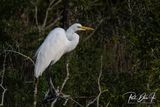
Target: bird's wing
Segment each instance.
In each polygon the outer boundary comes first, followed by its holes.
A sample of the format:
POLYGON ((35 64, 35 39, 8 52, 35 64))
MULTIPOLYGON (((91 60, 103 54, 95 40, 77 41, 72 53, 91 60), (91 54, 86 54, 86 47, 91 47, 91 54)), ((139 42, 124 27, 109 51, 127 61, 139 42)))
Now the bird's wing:
POLYGON ((65 53, 65 49, 67 45, 68 41, 66 37, 66 35, 65 31, 61 28, 57 28, 55 29, 49 33, 47 37, 37 51, 36 54, 37 57, 35 65, 35 77, 37 77, 38 78, 42 73, 49 65, 52 62, 50 61, 54 61, 54 63, 65 53))

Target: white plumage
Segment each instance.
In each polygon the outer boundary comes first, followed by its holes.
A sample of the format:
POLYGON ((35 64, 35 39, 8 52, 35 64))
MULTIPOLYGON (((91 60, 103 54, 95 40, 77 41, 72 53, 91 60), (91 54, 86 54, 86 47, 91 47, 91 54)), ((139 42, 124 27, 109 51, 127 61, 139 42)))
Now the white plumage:
POLYGON ((79 35, 75 33, 76 31, 81 30, 94 30, 91 28, 82 26, 82 25, 77 23, 75 24, 74 24, 65 31, 64 29, 60 28, 56 28, 50 32, 44 41, 39 48, 36 53, 37 58, 36 60, 34 72, 35 77, 37 78, 42 75, 42 74, 49 65, 51 64, 51 65, 55 63, 60 59, 62 55, 73 50, 77 45, 79 41, 79 35))

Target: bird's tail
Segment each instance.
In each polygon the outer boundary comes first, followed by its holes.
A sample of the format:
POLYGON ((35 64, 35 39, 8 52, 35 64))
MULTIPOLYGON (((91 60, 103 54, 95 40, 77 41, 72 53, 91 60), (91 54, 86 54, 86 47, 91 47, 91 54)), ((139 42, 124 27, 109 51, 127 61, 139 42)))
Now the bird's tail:
POLYGON ((35 78, 35 80, 34 84, 35 82, 34 87, 34 102, 33 103, 34 107, 36 107, 37 103, 37 90, 38 82, 38 78, 35 78))

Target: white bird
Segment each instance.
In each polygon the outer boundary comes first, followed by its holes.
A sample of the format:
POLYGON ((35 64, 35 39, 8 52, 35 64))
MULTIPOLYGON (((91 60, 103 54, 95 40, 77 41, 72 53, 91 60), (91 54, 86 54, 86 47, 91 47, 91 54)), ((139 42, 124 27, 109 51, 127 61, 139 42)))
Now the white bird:
POLYGON ((63 28, 56 28, 50 32, 44 41, 39 48, 36 53, 36 60, 34 72, 35 80, 34 100, 34 107, 36 107, 37 99, 37 93, 38 79, 46 69, 49 66, 55 64, 61 57, 63 55, 66 53, 71 51, 74 50, 79 42, 79 35, 75 32, 81 30, 81 31, 88 30, 94 30, 93 28, 82 26, 81 24, 77 23, 76 23, 72 25, 65 31, 63 28))
POLYGON ((36 53, 37 58, 36 60, 34 72, 34 76, 37 78, 42 75, 42 74, 49 65, 52 65, 56 63, 61 57, 63 55, 66 53, 71 51, 74 50, 79 42, 79 36, 76 32, 76 31, 83 30, 93 30, 93 28, 82 26, 81 24, 77 23, 76 23, 72 25, 65 31, 63 28, 56 28, 50 32, 42 44, 39 48, 36 53))

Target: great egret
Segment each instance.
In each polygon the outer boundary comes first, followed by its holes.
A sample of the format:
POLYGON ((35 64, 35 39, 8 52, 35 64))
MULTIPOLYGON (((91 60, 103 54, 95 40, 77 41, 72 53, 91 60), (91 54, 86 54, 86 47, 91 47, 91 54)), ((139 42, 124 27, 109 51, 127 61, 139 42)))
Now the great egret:
MULTIPOLYGON (((56 63, 61 57, 63 55, 66 53, 71 51, 74 50, 79 42, 79 35, 75 32, 78 31, 93 30, 93 28, 82 26, 81 24, 77 23, 76 23, 72 25, 65 31, 63 28, 56 28, 50 32, 42 44, 39 48, 36 53, 37 58, 36 60, 34 72, 34 76, 38 79, 38 77, 42 75, 42 74, 49 65, 52 65, 56 63)), ((35 95, 37 91, 37 82, 35 85, 35 95)))

